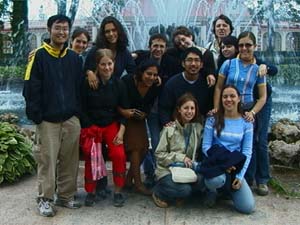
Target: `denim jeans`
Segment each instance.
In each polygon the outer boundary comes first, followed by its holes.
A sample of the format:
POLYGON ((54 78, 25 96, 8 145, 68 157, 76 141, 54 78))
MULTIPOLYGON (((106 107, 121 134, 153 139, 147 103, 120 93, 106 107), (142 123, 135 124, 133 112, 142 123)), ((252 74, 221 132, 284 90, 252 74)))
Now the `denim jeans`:
POLYGON ((158 180, 157 184, 154 186, 153 191, 154 194, 163 201, 172 202, 176 201, 176 199, 180 199, 189 197, 193 192, 203 191, 205 187, 204 184, 202 175, 198 175, 198 181, 195 183, 186 183, 188 184, 181 183, 177 183, 173 182, 171 173, 167 175, 158 180))
MULTIPOLYGON (((253 212, 255 207, 255 201, 252 192, 244 178, 242 181, 241 189, 237 190, 231 190, 230 193, 234 206, 236 209, 238 211, 245 214, 249 214, 253 212)), ((216 189, 221 188, 226 182, 226 176, 227 175, 223 174, 216 177, 208 179, 204 179, 205 186, 206 186, 208 190, 212 192, 216 192, 216 189)))
POLYGON ((268 141, 268 130, 271 114, 272 104, 272 100, 271 96, 270 96, 261 110, 256 116, 256 128, 254 134, 254 140, 252 157, 247 171, 245 177, 248 183, 251 184, 255 178, 257 184, 267 184, 270 178, 269 165, 268 141))
POLYGON ((156 160, 154 154, 154 153, 159 141, 159 138, 161 127, 158 113, 155 113, 151 112, 147 118, 147 123, 151 138, 151 144, 152 148, 148 151, 144 159, 143 164, 144 174, 149 177, 153 177, 156 166, 156 160))

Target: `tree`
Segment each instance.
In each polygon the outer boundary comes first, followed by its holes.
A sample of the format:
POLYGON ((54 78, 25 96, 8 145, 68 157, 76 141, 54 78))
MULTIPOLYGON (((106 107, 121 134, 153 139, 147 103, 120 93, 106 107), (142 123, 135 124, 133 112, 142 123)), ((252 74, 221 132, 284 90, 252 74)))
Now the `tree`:
POLYGON ((67 2, 66 0, 55 0, 57 4, 57 9, 58 9, 57 13, 59 14, 66 15, 71 18, 71 21, 72 25, 74 21, 77 13, 79 4, 79 0, 72 0, 71 3, 68 13, 67 15, 67 2))
POLYGON ((3 55, 3 50, 2 52, 3 46, 3 42, 4 34, 2 32, 4 28, 5 17, 9 16, 8 5, 9 7, 9 0, 0 0, 0 58, 2 62, 4 56, 3 55))
POLYGON ((28 53, 28 43, 27 39, 28 25, 28 1, 26 0, 13 0, 12 17, 11 19, 12 35, 14 58, 15 57, 14 63, 22 62, 26 62, 27 57, 28 53))

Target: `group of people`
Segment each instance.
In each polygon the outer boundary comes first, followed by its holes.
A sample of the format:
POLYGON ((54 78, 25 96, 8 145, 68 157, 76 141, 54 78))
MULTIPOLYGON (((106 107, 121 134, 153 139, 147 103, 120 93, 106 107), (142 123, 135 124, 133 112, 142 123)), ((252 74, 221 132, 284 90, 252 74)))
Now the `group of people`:
POLYGON ((71 20, 63 15, 55 15, 48 18, 47 27, 51 37, 31 55, 26 71, 23 94, 26 102, 26 114, 37 126, 37 138, 38 148, 33 150, 37 165, 38 196, 37 200, 39 213, 43 216, 54 216, 56 212, 54 205, 75 209, 82 206, 76 199, 78 164, 80 151, 85 161, 85 189, 87 193, 85 200, 85 206, 93 206, 101 195, 109 194, 105 161, 111 159, 114 188, 113 193, 113 204, 117 207, 123 206, 125 202, 123 188, 130 189, 138 193, 151 196, 156 206, 164 208, 174 203, 178 205, 193 194, 205 193, 203 202, 210 207, 214 206, 221 193, 232 198, 234 207, 240 212, 248 214, 253 212, 255 205, 254 197, 250 188, 255 180, 258 195, 268 195, 267 183, 270 177, 267 143, 267 133, 271 110, 271 86, 266 83, 266 75, 275 75, 277 71, 276 67, 264 63, 255 57, 256 40, 253 32, 243 31, 237 38, 231 35, 233 28, 231 20, 225 15, 218 16, 213 22, 213 32, 216 38, 205 47, 199 46, 194 42, 194 34, 185 26, 176 27, 172 37, 173 47, 167 48, 167 38, 162 34, 154 34, 149 38, 149 50, 129 51, 127 35, 121 23, 115 18, 111 16, 104 18, 100 26, 94 45, 87 51, 90 37, 86 29, 78 28, 73 31, 69 48, 68 43, 71 27, 71 20), (170 167, 175 165, 194 169, 198 179, 191 183, 179 183, 173 180, 170 167), (146 180, 142 181, 140 170, 142 164, 146 180), (126 174, 126 161, 131 163, 126 174))

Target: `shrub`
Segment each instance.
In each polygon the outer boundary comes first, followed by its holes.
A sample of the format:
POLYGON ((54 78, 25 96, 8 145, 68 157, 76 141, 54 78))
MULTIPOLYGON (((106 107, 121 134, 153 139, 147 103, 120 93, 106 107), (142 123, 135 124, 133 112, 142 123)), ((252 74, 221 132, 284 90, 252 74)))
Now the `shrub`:
POLYGON ((10 182, 10 183, 15 181, 25 174, 31 173, 35 171, 36 164, 34 160, 32 152, 33 142, 23 135, 16 129, 15 125, 10 124, 6 122, 0 122, 0 184, 5 181, 10 182))
POLYGON ((25 66, 0 66, 0 79, 7 79, 9 78, 14 79, 22 79, 24 78, 25 70, 25 66))

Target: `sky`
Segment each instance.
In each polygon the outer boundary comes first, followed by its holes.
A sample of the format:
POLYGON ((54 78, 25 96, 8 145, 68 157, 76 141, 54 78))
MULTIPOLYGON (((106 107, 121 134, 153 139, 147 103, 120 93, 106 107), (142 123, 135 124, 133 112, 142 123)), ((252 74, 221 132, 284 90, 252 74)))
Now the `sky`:
MULTIPOLYGON (((41 9, 41 5, 42 7, 42 12, 46 15, 46 19, 51 15, 55 14, 57 11, 57 6, 55 0, 28 0, 29 5, 28 3, 29 13, 28 11, 29 20, 40 20, 39 16, 41 9)), ((79 6, 77 14, 77 18, 79 16, 88 16, 91 14, 92 8, 92 0, 79 0, 79 6)), ((71 0, 67 0, 67 9, 70 5, 71 0)))

